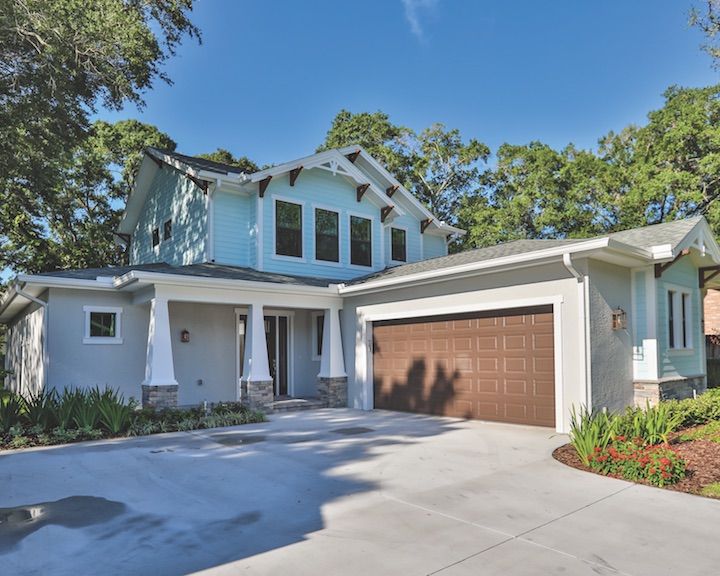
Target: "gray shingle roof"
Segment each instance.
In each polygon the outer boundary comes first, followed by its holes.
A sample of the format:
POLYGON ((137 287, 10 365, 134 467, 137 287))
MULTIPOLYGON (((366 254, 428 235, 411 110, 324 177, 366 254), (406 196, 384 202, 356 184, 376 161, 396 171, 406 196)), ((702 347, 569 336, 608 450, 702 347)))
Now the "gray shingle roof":
POLYGON ((341 280, 324 279, 313 277, 292 276, 258 271, 250 268, 227 266, 211 263, 198 264, 182 266, 172 266, 166 263, 156 263, 147 265, 110 267, 76 270, 64 270, 38 274, 35 276, 55 277, 93 280, 99 277, 118 277, 133 271, 150 272, 154 273, 206 278, 222 279, 306 286, 324 287, 342 282, 341 280))
POLYGON ((173 158, 199 171, 203 170, 225 174, 234 174, 249 173, 241 168, 200 158, 195 157, 173 152, 158 150, 158 152, 173 158))
POLYGON ((634 247, 648 250, 654 245, 671 244, 674 249, 700 221, 702 216, 688 219, 653 225, 640 228, 583 239, 543 240, 519 240, 488 247, 475 249, 459 253, 393 267, 355 279, 344 284, 349 286, 361 284, 375 280, 396 278, 480 262, 567 245, 581 245, 596 239, 609 237, 617 241, 634 247))

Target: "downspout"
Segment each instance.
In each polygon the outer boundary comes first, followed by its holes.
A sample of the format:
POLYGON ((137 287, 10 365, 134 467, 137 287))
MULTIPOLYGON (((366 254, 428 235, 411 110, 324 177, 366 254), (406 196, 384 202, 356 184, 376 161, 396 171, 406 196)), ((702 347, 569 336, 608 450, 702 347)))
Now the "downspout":
POLYGON ((25 298, 43 307, 43 341, 42 345, 43 353, 43 390, 46 390, 47 386, 48 372, 48 354, 47 350, 48 340, 48 313, 49 303, 41 300, 31 295, 24 292, 16 286, 15 291, 17 295, 25 298))
POLYGON ((580 332, 584 337, 583 353, 581 359, 586 379, 586 410, 592 410, 592 381, 590 357, 590 325, 588 317, 589 305, 589 284, 586 277, 575 268, 571 259, 570 253, 563 253, 563 263, 567 270, 575 277, 578 282, 578 299, 580 304, 581 312, 579 320, 579 326, 580 332))

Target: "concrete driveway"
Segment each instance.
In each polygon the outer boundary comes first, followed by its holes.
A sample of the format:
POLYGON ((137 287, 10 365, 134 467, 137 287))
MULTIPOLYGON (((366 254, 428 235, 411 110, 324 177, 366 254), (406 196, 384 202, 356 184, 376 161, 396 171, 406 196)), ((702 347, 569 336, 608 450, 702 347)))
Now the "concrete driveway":
POLYGON ((546 429, 376 411, 322 410, 273 417, 267 424, 0 453, 0 572, 4 575, 176 575, 200 572, 207 574, 375 575, 380 574, 461 576, 483 574, 521 575, 660 574, 704 575, 717 573, 720 551, 717 541, 720 502, 582 473, 559 464, 549 454, 567 439, 546 429))

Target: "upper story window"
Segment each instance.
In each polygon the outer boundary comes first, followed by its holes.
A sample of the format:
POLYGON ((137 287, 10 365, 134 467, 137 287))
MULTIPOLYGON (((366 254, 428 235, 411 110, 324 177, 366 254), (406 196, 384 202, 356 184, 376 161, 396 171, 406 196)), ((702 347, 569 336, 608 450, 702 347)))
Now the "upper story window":
POLYGON ((363 266, 372 266, 372 256, 371 233, 372 231, 371 220, 357 216, 350 216, 350 223, 351 249, 351 264, 363 266))
POLYGON ((302 205, 291 203, 278 200, 276 203, 276 254, 295 257, 302 257, 302 205))
POLYGON ((316 208, 315 211, 315 227, 316 259, 333 262, 339 262, 339 216, 337 212, 316 208))
POLYGON ((164 223, 163 228, 163 240, 167 240, 171 239, 172 235, 172 219, 169 219, 164 223))
POLYGON ((391 260, 399 262, 407 262, 406 236, 406 230, 395 228, 391 228, 391 260))
POLYGON ((85 306, 83 310, 85 314, 85 336, 83 342, 86 344, 122 344, 121 325, 122 308, 114 307, 90 306, 85 306))
POLYGON ((668 290, 668 347, 671 349, 687 349, 692 348, 692 327, 691 304, 691 298, 689 293, 676 290, 668 290))
POLYGON ((159 245, 160 241, 160 237, 159 228, 154 228, 152 231, 152 244, 153 248, 157 247, 159 245))

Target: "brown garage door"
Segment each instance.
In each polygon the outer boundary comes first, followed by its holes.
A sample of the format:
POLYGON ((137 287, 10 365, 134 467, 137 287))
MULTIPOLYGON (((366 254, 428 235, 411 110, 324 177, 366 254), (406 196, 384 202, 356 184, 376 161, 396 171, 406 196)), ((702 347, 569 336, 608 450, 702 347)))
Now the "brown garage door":
POLYGON ((397 321, 374 322, 373 326, 374 404, 377 408, 545 426, 555 426, 553 318, 551 305, 529 309, 498 311, 397 321))

